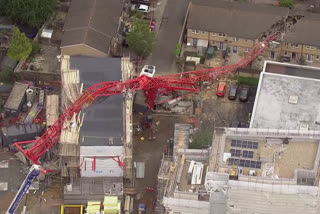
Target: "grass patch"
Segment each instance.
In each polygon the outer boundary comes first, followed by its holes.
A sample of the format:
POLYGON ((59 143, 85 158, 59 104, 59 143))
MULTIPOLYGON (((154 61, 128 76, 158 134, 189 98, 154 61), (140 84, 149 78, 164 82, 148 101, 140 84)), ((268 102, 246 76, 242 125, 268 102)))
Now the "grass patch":
POLYGON ((238 77, 238 81, 240 84, 244 84, 253 86, 257 86, 259 81, 259 78, 251 77, 246 77, 240 76, 238 77))
POLYGON ((201 130, 200 128, 194 135, 192 143, 189 144, 189 149, 204 149, 209 148, 212 142, 212 135, 213 133, 208 129, 201 130))

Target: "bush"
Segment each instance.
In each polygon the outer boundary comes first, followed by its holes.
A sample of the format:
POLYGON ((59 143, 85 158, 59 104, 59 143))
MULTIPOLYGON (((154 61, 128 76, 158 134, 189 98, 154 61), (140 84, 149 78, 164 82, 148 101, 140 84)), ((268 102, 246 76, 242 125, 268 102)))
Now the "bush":
POLYGON ((32 44, 32 48, 31 55, 34 56, 40 52, 40 45, 37 41, 33 41, 32 44))
POLYGON ((11 84, 15 81, 15 77, 14 73, 12 69, 5 69, 4 71, 0 72, 0 82, 3 83, 7 84, 11 84))
POLYGON ((178 57, 179 57, 181 50, 181 44, 177 44, 175 50, 175 56, 178 57))
POLYGON ((293 8, 295 3, 294 0, 281 0, 279 3, 280 6, 283 7, 287 7, 291 9, 293 8))
POLYGON ((238 78, 238 82, 241 84, 251 85, 254 86, 258 85, 259 79, 260 78, 250 77, 245 77, 239 76, 238 78))

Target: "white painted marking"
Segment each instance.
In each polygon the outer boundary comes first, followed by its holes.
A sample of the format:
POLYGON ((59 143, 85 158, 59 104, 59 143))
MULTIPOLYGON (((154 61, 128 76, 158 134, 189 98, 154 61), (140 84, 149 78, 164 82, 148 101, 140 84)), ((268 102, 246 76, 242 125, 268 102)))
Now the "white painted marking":
POLYGON ((8 189, 8 183, 6 182, 0 182, 0 191, 7 191, 8 189))
POLYGON ((7 160, 3 160, 1 161, 0 162, 0 168, 8 168, 9 166, 8 161, 7 160))

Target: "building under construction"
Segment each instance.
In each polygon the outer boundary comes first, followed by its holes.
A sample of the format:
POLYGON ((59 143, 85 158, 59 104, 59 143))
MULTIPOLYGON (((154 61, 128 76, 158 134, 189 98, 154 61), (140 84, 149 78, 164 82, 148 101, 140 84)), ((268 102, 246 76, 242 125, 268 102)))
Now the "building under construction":
MULTIPOLYGON (((62 169, 62 176, 70 177, 70 183, 65 187, 64 196, 65 203, 84 204, 89 200, 96 200, 103 201, 104 195, 113 195, 122 196, 123 192, 123 180, 124 176, 130 178, 130 166, 132 153, 126 152, 124 147, 130 140, 130 136, 126 135, 127 126, 130 128, 130 119, 131 111, 128 115, 128 126, 126 123, 126 117, 127 99, 122 95, 107 97, 101 97, 95 100, 90 107, 83 110, 76 116, 69 121, 65 121, 63 130, 60 139, 60 165, 62 169)), ((62 106, 65 109, 87 88, 96 83, 107 81, 117 81, 125 77, 130 72, 132 67, 129 59, 113 58, 101 58, 77 56, 63 56, 61 63, 62 89, 62 106)))
POLYGON ((163 207, 162 212, 158 208, 159 213, 164 213, 164 209, 168 213, 215 213, 219 214, 224 213, 244 214, 259 213, 271 214, 276 213, 320 213, 319 189, 320 131, 306 131, 235 128, 215 128, 211 150, 183 150, 176 162, 163 160, 158 177, 158 191, 163 193, 162 201, 158 201, 158 207, 163 207))

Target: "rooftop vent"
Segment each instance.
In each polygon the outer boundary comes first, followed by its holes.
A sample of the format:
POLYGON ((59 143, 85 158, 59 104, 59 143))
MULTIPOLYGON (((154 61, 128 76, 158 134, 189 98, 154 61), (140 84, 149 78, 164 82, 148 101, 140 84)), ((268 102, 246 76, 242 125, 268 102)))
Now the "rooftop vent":
POLYGON ((290 96, 289 97, 289 103, 292 104, 297 104, 298 102, 298 96, 292 95, 290 96))

